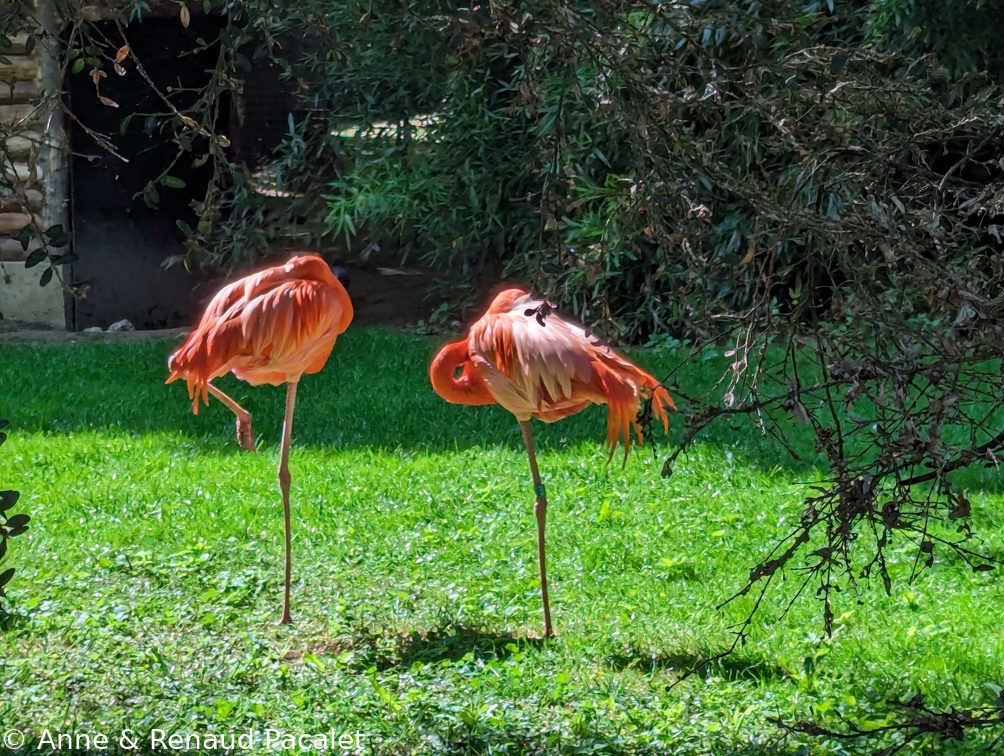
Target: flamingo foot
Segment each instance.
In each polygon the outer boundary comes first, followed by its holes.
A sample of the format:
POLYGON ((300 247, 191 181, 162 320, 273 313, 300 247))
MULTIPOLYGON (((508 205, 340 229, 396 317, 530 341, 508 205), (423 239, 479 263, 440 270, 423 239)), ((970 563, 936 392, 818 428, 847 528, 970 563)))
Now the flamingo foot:
POLYGON ((256 452, 254 433, 252 425, 250 413, 247 413, 247 417, 243 418, 238 415, 236 419, 236 434, 238 442, 242 449, 251 452, 256 452))
POLYGON ((551 629, 549 631, 546 627, 543 634, 529 629, 526 634, 526 639, 534 641, 546 641, 558 639, 558 634, 551 629))

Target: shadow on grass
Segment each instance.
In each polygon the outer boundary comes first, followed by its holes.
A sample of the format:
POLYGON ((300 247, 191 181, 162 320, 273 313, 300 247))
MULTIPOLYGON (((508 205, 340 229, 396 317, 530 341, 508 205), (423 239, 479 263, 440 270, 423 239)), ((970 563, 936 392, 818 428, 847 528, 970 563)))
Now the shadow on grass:
POLYGON ((707 663, 706 657, 684 652, 674 653, 651 653, 633 652, 629 649, 624 652, 610 655, 607 660, 609 665, 616 670, 634 669, 648 673, 663 671, 682 674, 696 668, 694 673, 702 677, 719 676, 730 681, 738 681, 743 680, 761 682, 767 682, 788 676, 788 672, 780 665, 755 657, 746 657, 737 650, 727 657, 707 663))
POLYGON ((414 663, 433 664, 444 661, 458 662, 468 658, 473 661, 505 660, 514 653, 530 648, 540 647, 548 642, 542 639, 519 637, 506 632, 499 632, 452 623, 427 631, 415 631, 401 638, 393 650, 378 652, 374 661, 376 668, 381 671, 393 668, 410 668, 414 663))
POLYGON ((545 734, 521 732, 512 728, 492 732, 486 727, 473 726, 467 733, 455 733, 448 740, 437 738, 444 752, 471 754, 518 753, 526 756, 565 755, 595 753, 616 756, 664 756, 668 753, 713 753, 722 756, 793 756, 806 753, 805 749, 784 743, 781 736, 772 737, 761 743, 748 743, 738 746, 729 742, 722 742, 707 750, 705 744, 694 743, 667 750, 666 744, 658 741, 651 745, 640 745, 627 739, 601 732, 549 737, 545 734))
MULTIPOLYGON (((444 340, 373 328, 357 328, 341 336, 329 364, 320 373, 304 377, 298 390, 294 446, 436 453, 475 448, 501 447, 523 454, 522 436, 512 415, 499 407, 466 407, 447 404, 432 391, 426 372, 433 354, 444 340)), ((134 343, 85 343, 57 346, 5 345, 4 371, 0 372, 0 416, 10 420, 15 431, 71 434, 109 429, 119 434, 170 433, 200 452, 237 453, 233 416, 215 400, 194 417, 184 384, 165 385, 167 355, 178 344, 167 339, 134 343)), ((781 469, 803 480, 820 461, 810 432, 795 423, 783 431, 801 459, 795 459, 773 437, 763 435, 753 421, 731 419, 708 428, 699 439, 702 444, 727 450, 735 463, 763 470, 781 469)), ((284 387, 251 387, 229 375, 217 380, 219 387, 252 412, 261 450, 276 450, 281 432, 285 395, 284 387)), ((543 453, 584 443, 602 447, 606 423, 604 407, 594 407, 554 424, 533 423, 538 450, 543 453)), ((685 365, 674 378, 685 392, 698 397, 720 377, 726 361, 699 359, 685 365)), ((1004 479, 993 471, 971 470, 958 473, 960 486, 992 493, 1004 492, 1004 479)), ((685 354, 661 351, 634 355, 642 366, 661 377, 685 354)), ((664 460, 680 440, 682 418, 671 414, 669 438, 656 431, 656 456, 664 460)))
POLYGON ((6 633, 25 626, 29 623, 30 619, 29 615, 23 610, 11 612, 0 605, 0 633, 6 633))
MULTIPOLYGON (((447 404, 431 390, 427 373, 429 362, 443 340, 378 329, 351 329, 339 340, 329 364, 319 374, 305 376, 298 389, 294 435, 294 446, 447 452, 471 448, 504 447, 523 454, 524 447, 518 425, 512 415, 499 407, 466 407, 447 404)), ((15 431, 66 435, 107 430, 120 434, 176 433, 199 451, 237 452, 232 414, 214 400, 195 417, 183 383, 165 385, 167 355, 177 345, 171 340, 155 340, 136 343, 85 343, 56 346, 11 345, 5 351, 5 369, 0 375, 0 415, 9 419, 15 431)), ((284 387, 251 386, 225 375, 215 383, 252 413, 256 433, 263 450, 277 448, 281 431, 285 396, 284 387)), ((602 448, 606 425, 605 408, 595 407, 555 424, 534 423, 535 442, 542 453, 587 442, 602 448)), ((751 423, 709 435, 707 444, 728 446, 760 467, 791 466, 793 462, 783 450, 772 449, 751 423)), ((681 419, 671 415, 669 439, 659 430, 654 434, 658 456, 663 460, 680 437, 681 419)), ((640 354, 638 362, 655 374, 664 374, 676 356, 664 352, 640 354)), ((707 367, 698 365, 687 381, 701 386, 706 380, 707 367)))

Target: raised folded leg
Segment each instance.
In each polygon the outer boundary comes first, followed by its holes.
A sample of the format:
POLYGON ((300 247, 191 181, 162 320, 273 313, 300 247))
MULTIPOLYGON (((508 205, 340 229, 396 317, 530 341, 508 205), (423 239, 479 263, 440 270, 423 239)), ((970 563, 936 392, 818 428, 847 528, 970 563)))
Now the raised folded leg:
POLYGON ((236 415, 236 435, 241 448, 252 452, 256 451, 253 428, 251 418, 251 414, 210 382, 206 384, 209 393, 219 400, 236 415))

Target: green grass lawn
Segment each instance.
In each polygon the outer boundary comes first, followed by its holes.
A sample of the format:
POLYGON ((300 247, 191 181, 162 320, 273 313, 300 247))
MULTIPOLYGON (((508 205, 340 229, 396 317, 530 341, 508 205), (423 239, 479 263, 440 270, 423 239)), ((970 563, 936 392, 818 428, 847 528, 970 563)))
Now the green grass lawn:
MULTIPOLYGON (((11 420, 10 439, 0 450, 0 487, 22 491, 18 510, 32 515, 31 531, 10 542, 10 612, 0 633, 0 721, 36 737, 45 731, 147 735, 253 733, 260 746, 266 733, 366 733, 357 753, 604 753, 769 754, 870 752, 870 746, 782 737, 771 716, 877 724, 890 714, 886 701, 924 691, 932 705, 987 706, 1004 680, 1004 591, 993 573, 975 573, 959 561, 940 561, 910 586, 905 579, 916 553, 905 540, 891 554, 898 579, 889 598, 877 584, 839 598, 836 636, 821 640, 821 604, 808 594, 780 619, 797 583, 795 574, 765 601, 748 640, 733 656, 670 688, 682 669, 729 644, 753 597, 716 610, 715 606, 744 585, 749 570, 798 517, 805 483, 816 477, 811 461, 794 467, 776 444, 744 419, 721 425, 680 460, 670 480, 659 475, 676 433, 632 454, 625 468, 606 464, 604 409, 595 408, 551 426, 533 425, 549 497, 549 577, 557 639, 543 643, 529 471, 517 423, 503 409, 448 406, 432 392, 425 371, 437 342, 407 333, 350 328, 323 372, 301 383, 291 454, 294 570, 293 626, 281 628, 282 519, 275 474, 284 390, 223 380, 220 386, 252 411, 261 443, 256 456, 237 449, 232 415, 216 402, 193 417, 183 385, 164 386, 168 341, 0 346, 0 416, 11 420)), ((972 493, 975 527, 987 549, 1002 549, 1001 495, 977 482, 972 493)), ((678 379, 692 396, 716 381, 728 360, 713 357, 687 367, 678 379)), ((658 375, 682 355, 666 352, 633 355, 658 375)), ((944 753, 976 753, 993 733, 944 744, 944 753)))

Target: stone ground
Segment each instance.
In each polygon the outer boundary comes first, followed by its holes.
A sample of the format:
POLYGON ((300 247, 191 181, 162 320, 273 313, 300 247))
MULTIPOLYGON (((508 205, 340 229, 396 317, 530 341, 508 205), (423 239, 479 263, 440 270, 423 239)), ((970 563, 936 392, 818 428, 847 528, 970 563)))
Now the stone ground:
MULTIPOLYGON (((355 310, 354 326, 382 326, 401 329, 418 328, 431 332, 468 322, 484 304, 501 279, 495 273, 486 272, 476 276, 452 276, 447 280, 440 274, 426 269, 403 267, 347 267, 351 278, 348 288, 355 310), (444 303, 449 303, 445 311, 439 308, 444 303)), ((58 330, 44 324, 0 320, 0 343, 72 343, 83 340, 133 341, 187 333, 187 328, 156 330, 142 330, 95 334, 58 330)))

